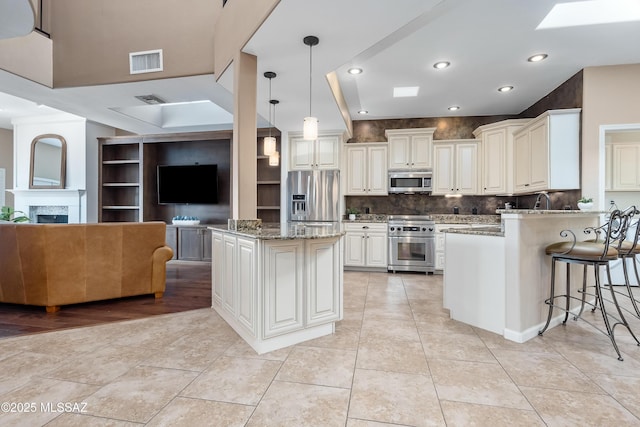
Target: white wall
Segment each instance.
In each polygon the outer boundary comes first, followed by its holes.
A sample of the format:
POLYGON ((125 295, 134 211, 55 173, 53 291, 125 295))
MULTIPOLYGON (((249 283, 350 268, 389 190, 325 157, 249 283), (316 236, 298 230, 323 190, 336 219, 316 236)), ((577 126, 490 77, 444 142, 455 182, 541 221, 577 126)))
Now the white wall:
MULTIPOLYGON (((0 168, 5 169, 5 188, 9 189, 13 187, 13 130, 0 129, 0 168)), ((0 188, 4 196, 4 204, 13 207, 14 205, 13 195, 9 192, 5 192, 4 189, 0 188)))
POLYGON ((584 68, 582 123, 582 160, 581 164, 582 194, 594 194, 594 201, 599 208, 607 209, 609 201, 604 198, 605 173, 604 142, 605 129, 628 124, 637 124, 640 130, 640 109, 638 105, 640 98, 640 64, 624 65, 584 68))

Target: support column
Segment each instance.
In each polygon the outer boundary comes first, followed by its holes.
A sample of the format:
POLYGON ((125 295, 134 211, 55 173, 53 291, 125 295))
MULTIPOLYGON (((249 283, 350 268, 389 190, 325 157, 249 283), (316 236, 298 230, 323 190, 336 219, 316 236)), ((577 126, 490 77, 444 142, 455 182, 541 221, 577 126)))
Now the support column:
POLYGON ((233 219, 255 219, 257 215, 257 108, 257 57, 252 55, 240 52, 236 57, 233 63, 234 75, 234 109, 232 155, 232 182, 231 213, 233 219))

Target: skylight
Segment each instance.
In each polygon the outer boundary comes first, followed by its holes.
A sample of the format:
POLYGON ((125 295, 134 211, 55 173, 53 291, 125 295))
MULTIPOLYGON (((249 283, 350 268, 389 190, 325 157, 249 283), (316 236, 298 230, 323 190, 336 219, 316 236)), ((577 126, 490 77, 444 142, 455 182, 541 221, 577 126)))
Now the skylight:
POLYGON ((555 5, 543 20, 539 24, 536 29, 542 29, 591 25, 636 21, 640 21, 640 1, 636 0, 590 0, 568 3, 559 3, 555 5))
POLYGON ((394 87, 393 93, 393 97, 414 97, 418 95, 419 87, 394 87))

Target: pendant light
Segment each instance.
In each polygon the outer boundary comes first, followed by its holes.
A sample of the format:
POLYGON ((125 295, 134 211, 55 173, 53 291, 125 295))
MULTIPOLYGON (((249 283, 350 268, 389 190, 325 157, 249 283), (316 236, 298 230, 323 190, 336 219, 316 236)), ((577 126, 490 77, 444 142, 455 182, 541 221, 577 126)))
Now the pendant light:
POLYGON ((318 37, 314 36, 306 36, 303 40, 304 44, 309 46, 309 65, 309 116, 304 118, 303 133, 303 139, 308 140, 315 140, 318 136, 318 119, 312 116, 311 110, 312 100, 312 47, 319 43, 318 37))
POLYGON ((276 139, 271 136, 271 130, 272 122, 271 111, 273 104, 271 98, 271 83, 272 79, 276 77, 276 73, 269 71, 264 73, 264 77, 269 78, 269 98, 270 102, 269 111, 269 136, 264 138, 263 143, 263 154, 266 156, 270 156, 276 152, 276 139))
MULTIPOLYGON (((268 138, 271 138, 273 142, 273 151, 269 155, 269 166, 279 166, 280 153, 276 149, 276 138, 269 136, 268 138)), ((276 105, 280 102, 275 99, 270 99, 270 110, 273 106, 273 125, 275 128, 275 113, 276 105)), ((265 138, 265 142, 266 140, 267 138, 265 138)), ((266 147, 266 141, 265 144, 266 147)))

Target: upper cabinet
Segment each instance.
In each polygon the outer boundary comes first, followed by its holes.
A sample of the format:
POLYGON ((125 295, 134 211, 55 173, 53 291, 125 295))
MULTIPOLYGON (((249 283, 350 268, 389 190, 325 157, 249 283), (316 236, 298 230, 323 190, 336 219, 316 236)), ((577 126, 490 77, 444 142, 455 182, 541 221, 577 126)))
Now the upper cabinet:
POLYGON ((289 141, 290 151, 290 170, 332 169, 339 169, 339 156, 342 139, 342 135, 334 134, 320 135, 317 140, 305 140, 300 136, 291 137, 289 141))
POLYGON ((388 195, 388 190, 387 151, 388 147, 386 143, 379 144, 374 143, 345 144, 347 175, 346 195, 388 195))
POLYGON ((414 128, 410 129, 394 129, 385 131, 385 135, 388 139, 389 151, 389 170, 401 170, 424 169, 432 168, 433 163, 431 158, 433 137, 436 128, 414 128))
POLYGON ((488 195, 492 195, 509 194, 513 193, 513 133, 529 122, 532 119, 511 119, 480 126, 473 133, 475 137, 481 140, 481 194, 488 195))
POLYGON ((479 194, 479 165, 478 161, 479 141, 474 139, 467 139, 465 140, 440 140, 434 142, 434 160, 433 187, 432 194, 437 195, 451 194, 468 195, 475 195, 479 194))
POLYGON ((514 133, 514 193, 529 193, 548 190, 567 190, 580 188, 580 177, 579 173, 580 163, 579 151, 580 109, 566 109, 562 110, 550 110, 533 119, 519 130, 514 133))

